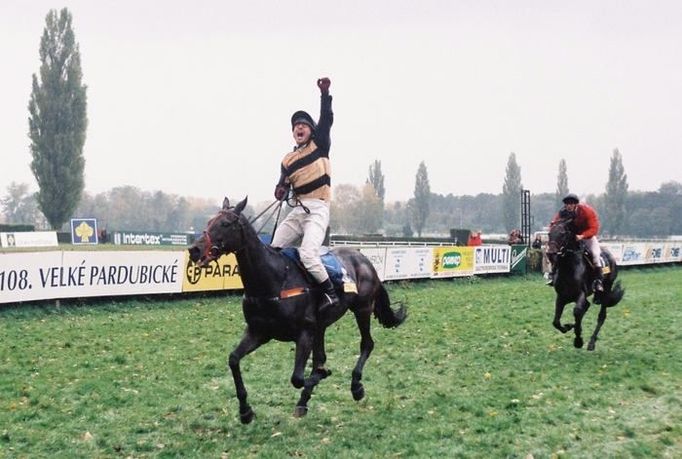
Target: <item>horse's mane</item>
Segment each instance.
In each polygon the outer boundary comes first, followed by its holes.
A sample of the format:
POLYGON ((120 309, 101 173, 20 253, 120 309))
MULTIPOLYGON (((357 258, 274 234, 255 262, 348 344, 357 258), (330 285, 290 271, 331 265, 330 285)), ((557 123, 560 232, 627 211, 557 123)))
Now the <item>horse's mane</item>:
MULTIPOLYGON (((250 217, 246 217, 243 213, 238 214, 238 218, 242 227, 249 230, 258 241, 263 248, 269 253, 278 256, 282 257, 286 260, 292 260, 281 252, 281 248, 276 248, 269 244, 264 242, 258 235, 253 225, 253 223, 250 219, 250 217)), ((225 211, 232 211, 234 207, 231 207, 225 211)))

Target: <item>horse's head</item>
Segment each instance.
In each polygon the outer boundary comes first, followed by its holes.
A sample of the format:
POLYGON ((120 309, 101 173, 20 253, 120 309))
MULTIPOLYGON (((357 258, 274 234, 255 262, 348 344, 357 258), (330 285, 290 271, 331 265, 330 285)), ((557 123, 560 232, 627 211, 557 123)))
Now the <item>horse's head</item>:
POLYGON ((223 207, 214 217, 210 219, 204 232, 192 245, 188 250, 191 261, 202 267, 217 259, 224 254, 235 252, 242 248, 245 244, 244 237, 244 225, 248 223, 241 213, 245 208, 247 201, 247 197, 232 208, 227 197, 223 200, 223 207))
POLYGON ((575 249, 577 245, 575 234, 573 227, 573 217, 569 217, 558 220, 550 227, 549 231, 547 249, 547 255, 552 262, 554 262, 555 258, 565 253, 565 251, 575 249))

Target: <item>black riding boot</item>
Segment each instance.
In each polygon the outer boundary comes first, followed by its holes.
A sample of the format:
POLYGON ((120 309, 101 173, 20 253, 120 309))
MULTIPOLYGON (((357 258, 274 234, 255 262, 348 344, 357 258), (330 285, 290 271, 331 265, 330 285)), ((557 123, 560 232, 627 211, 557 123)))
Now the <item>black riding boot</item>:
POLYGON ((318 314, 322 314, 327 310, 336 306, 338 306, 340 301, 337 295, 333 285, 330 279, 326 279, 325 281, 319 284, 322 290, 322 295, 320 303, 318 305, 318 314))
POLYGON ((593 288, 594 292, 602 292, 604 291, 603 282, 603 278, 602 267, 599 266, 595 266, 593 271, 594 275, 593 288))

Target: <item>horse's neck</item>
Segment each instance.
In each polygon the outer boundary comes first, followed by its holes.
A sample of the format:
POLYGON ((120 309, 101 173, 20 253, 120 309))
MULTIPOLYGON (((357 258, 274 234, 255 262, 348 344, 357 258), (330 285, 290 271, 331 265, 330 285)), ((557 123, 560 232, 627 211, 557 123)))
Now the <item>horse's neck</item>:
POLYGON ((578 271, 582 264, 582 250, 577 249, 568 251, 565 255, 560 258, 559 263, 559 271, 572 275, 578 271))
POLYGON ((260 240, 253 229, 249 227, 245 232, 245 246, 238 250, 235 255, 238 263, 240 276, 246 293, 251 296, 268 296, 279 292, 285 273, 282 268, 282 264, 279 255, 263 243, 260 240))

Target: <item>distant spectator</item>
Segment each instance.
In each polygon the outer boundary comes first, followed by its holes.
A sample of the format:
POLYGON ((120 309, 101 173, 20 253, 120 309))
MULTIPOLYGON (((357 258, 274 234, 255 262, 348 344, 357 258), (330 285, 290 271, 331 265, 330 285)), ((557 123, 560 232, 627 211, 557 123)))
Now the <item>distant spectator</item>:
POLYGON ((467 244, 469 246, 480 246, 482 243, 481 235, 481 231, 477 231, 475 232, 471 232, 468 239, 467 244))
POLYGON ((535 249, 539 249, 542 247, 542 243, 541 236, 537 234, 532 244, 532 248, 535 249))
POLYGON ((510 233, 508 241, 509 244, 523 244, 524 242, 523 238, 519 229, 515 229, 510 232, 510 233))
POLYGON ((103 229, 99 230, 98 238, 98 242, 101 243, 108 243, 108 234, 106 229, 103 229))

